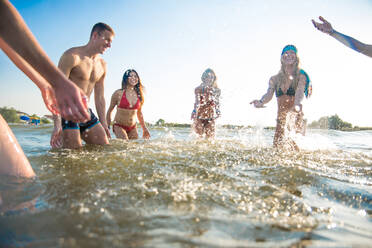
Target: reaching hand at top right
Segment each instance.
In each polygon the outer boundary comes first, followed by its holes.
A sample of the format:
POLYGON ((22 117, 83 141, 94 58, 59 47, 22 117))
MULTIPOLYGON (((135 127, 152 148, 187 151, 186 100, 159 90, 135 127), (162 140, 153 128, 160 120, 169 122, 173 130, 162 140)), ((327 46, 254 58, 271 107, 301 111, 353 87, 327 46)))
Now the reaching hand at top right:
POLYGON ((321 16, 319 16, 319 18, 322 22, 322 23, 314 21, 315 20, 312 20, 313 26, 314 24, 314 27, 323 32, 328 34, 332 34, 334 31, 334 29, 333 29, 331 24, 325 19, 321 16))

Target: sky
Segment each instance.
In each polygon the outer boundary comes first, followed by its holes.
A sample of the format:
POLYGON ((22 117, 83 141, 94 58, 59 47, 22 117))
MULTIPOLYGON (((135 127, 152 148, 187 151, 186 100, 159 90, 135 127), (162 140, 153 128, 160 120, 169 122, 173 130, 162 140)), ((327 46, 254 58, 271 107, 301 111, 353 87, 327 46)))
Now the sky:
MULTIPOLYGON (((281 49, 288 44, 296 44, 301 67, 309 74, 313 87, 313 96, 303 101, 305 117, 309 123, 324 116, 337 114, 340 118, 357 126, 372 126, 371 104, 372 78, 372 59, 354 51, 315 29, 310 21, 321 15, 329 21, 337 31, 351 36, 367 44, 372 44, 372 0, 314 0, 310 1, 286 0, 142 0, 108 0, 104 1, 90 0, 14 0, 10 1, 18 10, 51 60, 56 64, 64 51, 72 47, 84 45, 88 42, 92 26, 98 22, 105 22, 113 28, 116 34, 111 47, 102 56, 107 63, 107 73, 105 81, 105 96, 107 109, 113 92, 121 87, 121 80, 125 70, 132 68, 137 71, 146 90, 143 112, 145 121, 154 123, 160 118, 168 122, 191 123, 190 117, 194 104, 194 90, 201 82, 201 75, 205 69, 212 68, 216 73, 222 94, 221 103, 221 117, 216 124, 229 124, 259 126, 275 126, 277 107, 275 95, 265 109, 255 109, 250 102, 261 97, 267 90, 269 78, 279 72, 281 49)), ((44 105, 38 88, 20 71, 14 66, 4 53, 0 51, 0 107, 12 107, 30 114, 50 114, 44 105)), ((95 112, 94 96, 89 104, 95 112)))

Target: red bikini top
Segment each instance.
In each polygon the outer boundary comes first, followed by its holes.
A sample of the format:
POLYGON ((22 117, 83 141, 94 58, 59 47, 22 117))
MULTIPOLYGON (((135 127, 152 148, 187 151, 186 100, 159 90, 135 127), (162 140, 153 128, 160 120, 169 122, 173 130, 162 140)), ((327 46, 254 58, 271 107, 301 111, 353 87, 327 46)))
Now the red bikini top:
POLYGON ((126 93, 124 89, 123 94, 121 100, 118 106, 118 108, 126 109, 130 109, 134 110, 135 109, 139 109, 140 107, 140 100, 138 96, 137 98, 137 102, 131 107, 129 102, 126 96, 126 93))

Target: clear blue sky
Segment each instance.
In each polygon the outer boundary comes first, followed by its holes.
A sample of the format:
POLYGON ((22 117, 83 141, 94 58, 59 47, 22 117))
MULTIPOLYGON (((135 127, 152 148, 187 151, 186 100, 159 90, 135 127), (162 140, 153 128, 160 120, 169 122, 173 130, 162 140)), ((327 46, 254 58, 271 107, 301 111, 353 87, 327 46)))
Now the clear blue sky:
MULTIPOLYGON (((308 72, 313 84, 313 96, 304 102, 305 117, 310 121, 329 115, 337 114, 344 120, 360 126, 372 126, 371 105, 372 79, 372 59, 355 52, 316 30, 310 20, 321 15, 330 21, 335 29, 372 45, 372 1, 362 0, 332 0, 294 1, 206 0, 161 0, 105 1, 87 0, 81 1, 26 0, 21 1, 11 1, 19 11, 50 58, 57 64, 62 53, 68 48, 87 44, 92 26, 97 22, 104 22, 112 26, 116 33, 112 46, 103 56, 108 66, 105 88, 106 108, 115 89, 120 88, 122 75, 126 69, 133 68, 137 70, 147 91, 143 112, 146 121, 155 122, 160 118, 170 122, 189 122, 194 100, 193 89, 200 84, 201 73, 209 67, 215 70, 222 93, 221 107, 222 117, 217 123, 253 125, 275 125, 277 107, 275 96, 266 109, 255 109, 248 103, 254 99, 259 99, 266 91, 270 77, 278 72, 280 65, 280 53, 285 44, 295 44, 298 49, 302 68, 308 72)), ((1 51, 0 56, 0 106, 9 106, 29 113, 48 114, 37 87, 14 66, 1 51)), ((93 97, 90 104, 94 108, 93 97)))

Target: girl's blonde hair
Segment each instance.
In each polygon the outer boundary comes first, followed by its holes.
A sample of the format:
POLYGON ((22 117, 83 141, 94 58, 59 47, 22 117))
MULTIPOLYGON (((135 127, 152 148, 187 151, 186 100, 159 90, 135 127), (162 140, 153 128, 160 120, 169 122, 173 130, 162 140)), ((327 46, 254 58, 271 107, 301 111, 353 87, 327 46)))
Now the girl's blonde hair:
POLYGON ((217 78, 215 72, 211 69, 209 68, 205 70, 202 75, 201 79, 203 83, 205 83, 205 79, 207 78, 209 73, 212 73, 214 77, 212 85, 214 88, 218 88, 217 82, 217 78))
POLYGON ((300 69, 299 67, 300 61, 298 56, 296 47, 292 45, 287 45, 283 50, 281 56, 281 68, 277 75, 278 77, 278 86, 279 86, 283 83, 284 83, 287 77, 285 74, 285 71, 283 61, 283 56, 286 48, 289 47, 294 47, 294 49, 288 49, 294 51, 296 55, 296 61, 294 67, 293 79, 292 79, 295 84, 295 88, 297 88, 298 81, 299 79, 300 69))

